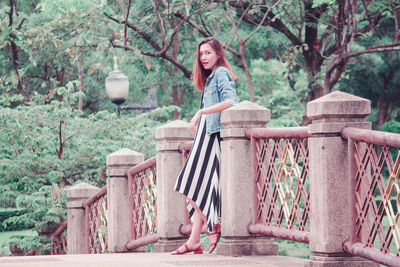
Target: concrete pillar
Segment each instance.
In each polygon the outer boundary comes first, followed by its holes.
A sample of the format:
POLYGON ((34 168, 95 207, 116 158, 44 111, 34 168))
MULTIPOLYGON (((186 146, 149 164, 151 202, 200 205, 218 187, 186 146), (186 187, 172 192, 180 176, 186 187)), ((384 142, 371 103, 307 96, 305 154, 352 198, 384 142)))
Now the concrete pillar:
POLYGON ((273 255, 278 253, 278 245, 274 244, 271 239, 264 237, 259 237, 249 234, 248 227, 249 223, 254 223, 255 213, 255 185, 250 140, 246 138, 245 133, 248 128, 263 127, 270 121, 270 111, 263 107, 248 101, 242 101, 242 102, 222 112, 221 119, 224 129, 220 132, 223 139, 221 143, 221 166, 220 170, 222 190, 222 217, 221 219, 223 240, 217 245, 217 254, 224 255, 237 256, 255 254, 273 255))
POLYGON ((158 140, 157 149, 157 213, 157 233, 159 237, 159 241, 155 245, 155 252, 167 252, 175 250, 187 239, 179 233, 179 227, 185 223, 185 217, 187 217, 186 206, 186 200, 181 194, 173 190, 177 178, 183 166, 182 159, 182 155, 177 148, 181 143, 185 143, 193 140, 194 134, 190 133, 187 122, 176 120, 156 129, 156 139, 158 140))
POLYGON ((87 240, 86 235, 85 214, 85 210, 82 206, 83 202, 84 202, 98 192, 100 188, 90 185, 86 183, 80 183, 80 184, 67 188, 66 192, 68 200, 67 207, 67 229, 68 233, 67 238, 68 250, 68 254, 85 254, 86 252, 87 240))
POLYGON ((371 124, 365 120, 371 109, 369 100, 338 91, 336 91, 307 104, 307 116, 313 121, 308 127, 308 131, 313 136, 309 138, 310 162, 310 168, 309 172, 310 186, 310 249, 314 254, 306 264, 306 266, 333 266, 337 267, 344 266, 377 266, 376 264, 357 257, 351 257, 343 251, 343 242, 350 238, 351 228, 351 214, 352 204, 350 200, 351 191, 348 164, 347 141, 341 138, 340 133, 345 126, 367 129, 371 129, 371 124))
POLYGON ((126 251, 125 245, 130 239, 130 218, 129 211, 131 210, 129 202, 128 191, 128 180, 125 172, 130 168, 144 161, 144 155, 135 151, 128 149, 122 149, 118 151, 108 155, 106 159, 107 167, 107 174, 109 177, 107 180, 107 199, 108 211, 107 209, 108 217, 108 252, 121 252, 126 251))

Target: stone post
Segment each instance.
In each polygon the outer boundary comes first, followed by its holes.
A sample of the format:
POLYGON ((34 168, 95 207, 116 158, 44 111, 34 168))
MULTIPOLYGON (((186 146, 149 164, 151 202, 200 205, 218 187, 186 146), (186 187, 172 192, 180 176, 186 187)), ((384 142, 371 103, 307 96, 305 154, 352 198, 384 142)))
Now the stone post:
POLYGON ((85 210, 82 205, 87 199, 91 197, 98 192, 100 188, 90 185, 86 183, 80 183, 80 184, 67 188, 66 192, 68 200, 67 207, 67 227, 68 233, 67 238, 68 250, 68 254, 85 254, 87 246, 86 230, 85 219, 85 210))
POLYGON ((194 135, 190 133, 187 122, 176 120, 156 129, 156 139, 158 140, 157 149, 157 203, 157 233, 159 237, 159 241, 155 245, 155 252, 167 252, 175 250, 187 239, 179 233, 179 227, 185 224, 185 217, 187 217, 186 206, 186 200, 181 194, 173 190, 177 178, 180 172, 183 167, 182 156, 178 149, 179 145, 193 140, 194 135))
POLYGON ((238 256, 255 254, 274 255, 278 254, 278 247, 271 239, 264 237, 259 237, 249 234, 248 227, 249 223, 254 223, 256 202, 255 204, 255 185, 250 141, 245 135, 247 128, 263 127, 270 121, 270 110, 248 101, 242 101, 242 102, 222 112, 221 119, 224 129, 220 132, 223 139, 221 143, 221 166, 220 170, 222 197, 222 214, 221 223, 223 240, 217 245, 217 254, 222 255, 238 256))
POLYGON ((371 109, 369 100, 338 91, 336 91, 307 104, 307 116, 313 121, 308 127, 308 131, 312 135, 309 139, 310 161, 310 168, 309 172, 310 184, 310 249, 314 254, 306 264, 306 266, 330 266, 334 267, 347 266, 378 266, 374 263, 357 257, 351 257, 343 251, 343 242, 350 238, 351 228, 351 214, 352 204, 350 200, 351 191, 348 164, 347 141, 341 138, 340 133, 345 126, 367 129, 371 129, 371 124, 365 120, 371 109))
POLYGON ((130 168, 144 161, 144 155, 135 151, 128 149, 122 149, 118 151, 108 155, 106 159, 107 167, 107 173, 108 177, 107 182, 108 228, 108 252, 121 252, 126 251, 125 245, 130 239, 130 217, 129 213, 130 209, 128 193, 128 180, 125 172, 130 168))

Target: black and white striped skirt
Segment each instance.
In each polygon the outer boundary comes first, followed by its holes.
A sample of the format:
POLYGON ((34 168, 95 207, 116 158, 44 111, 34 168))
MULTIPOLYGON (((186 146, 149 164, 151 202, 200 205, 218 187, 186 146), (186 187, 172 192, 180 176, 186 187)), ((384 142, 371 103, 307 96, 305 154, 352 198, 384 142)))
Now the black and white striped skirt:
MULTIPOLYGON (((206 133, 206 116, 203 114, 200 120, 192 147, 187 160, 176 181, 174 189, 194 201, 207 218, 208 231, 212 231, 214 225, 219 222, 221 209, 220 192, 220 181, 219 172, 221 148, 220 147, 220 133, 218 132, 210 135, 206 133)), ((195 210, 189 203, 188 208, 190 218, 195 210)))

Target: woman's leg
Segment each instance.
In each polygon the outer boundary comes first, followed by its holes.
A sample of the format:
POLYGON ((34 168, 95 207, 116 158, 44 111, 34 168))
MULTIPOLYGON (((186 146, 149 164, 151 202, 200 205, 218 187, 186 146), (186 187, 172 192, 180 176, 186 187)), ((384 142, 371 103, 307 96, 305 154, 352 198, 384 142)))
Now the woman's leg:
MULTIPOLYGON (((193 215, 193 221, 192 230, 189 238, 186 243, 189 249, 193 249, 194 247, 198 246, 198 243, 200 243, 200 236, 204 223, 206 223, 206 217, 198 207, 193 201, 187 198, 187 199, 193 207, 194 207, 195 211, 193 215)), ((184 245, 179 248, 178 247, 178 251, 184 251, 185 249, 184 245)))
POLYGON ((189 247, 193 246, 199 242, 200 242, 200 237, 202 228, 204 224, 204 219, 203 221, 202 215, 203 215, 200 210, 195 210, 195 212, 193 215, 193 222, 191 234, 187 242, 187 244, 189 247))

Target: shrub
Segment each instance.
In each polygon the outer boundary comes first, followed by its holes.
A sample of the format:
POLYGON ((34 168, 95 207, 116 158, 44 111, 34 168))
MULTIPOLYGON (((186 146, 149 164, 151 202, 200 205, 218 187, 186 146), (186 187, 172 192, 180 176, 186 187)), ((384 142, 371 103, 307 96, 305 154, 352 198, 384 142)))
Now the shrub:
MULTIPOLYGON (((176 107, 166 107, 142 114, 124 114, 118 120, 116 114, 105 111, 85 116, 81 111, 73 109, 73 104, 79 95, 73 92, 68 87, 63 90, 63 102, 54 101, 46 105, 31 104, 30 106, 19 106, 13 109, 0 107, 0 199, 5 199, 0 204, 25 210, 25 213, 9 218, 3 223, 4 226, 17 225, 32 226, 44 221, 58 223, 64 220, 66 216, 66 198, 63 190, 65 186, 73 185, 83 181, 101 187, 105 184, 106 155, 123 148, 128 148, 143 153, 147 157, 153 156, 156 152, 155 147, 155 129, 165 123, 171 116, 176 107)), ((41 251, 49 245, 43 239, 35 238, 26 242, 45 242, 41 244, 31 244, 30 248, 42 247, 41 251)), ((22 237, 19 247, 28 249, 22 237)))
POLYGON ((35 225, 30 221, 25 221, 18 218, 22 218, 24 213, 26 213, 26 209, 22 208, 9 208, 7 209, 0 209, 0 231, 8 231, 21 230, 31 228, 35 225))

